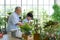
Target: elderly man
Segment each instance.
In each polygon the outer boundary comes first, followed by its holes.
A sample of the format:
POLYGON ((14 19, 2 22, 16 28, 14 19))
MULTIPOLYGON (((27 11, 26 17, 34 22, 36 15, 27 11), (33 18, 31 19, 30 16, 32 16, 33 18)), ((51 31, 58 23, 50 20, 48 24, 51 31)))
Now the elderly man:
MULTIPOLYGON (((22 36, 22 32, 20 30, 19 32, 18 26, 22 26, 23 25, 20 21, 19 16, 21 13, 21 7, 16 7, 15 9, 15 13, 14 11, 9 17, 8 22, 7 32, 8 31, 10 36, 11 33, 11 37, 15 37, 13 38, 17 37, 21 36, 20 37, 22 36), (20 36, 19 34, 20 32, 20 36)), ((14 39, 10 38, 10 40, 16 40, 18 39, 14 39)))

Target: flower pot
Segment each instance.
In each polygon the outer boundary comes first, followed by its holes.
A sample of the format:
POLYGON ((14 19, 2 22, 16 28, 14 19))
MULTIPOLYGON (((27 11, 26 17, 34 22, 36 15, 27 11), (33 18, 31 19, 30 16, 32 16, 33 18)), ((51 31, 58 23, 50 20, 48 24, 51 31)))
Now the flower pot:
POLYGON ((40 40, 40 35, 38 34, 34 34, 34 40, 40 40))
POLYGON ((28 38, 28 40, 34 40, 33 35, 29 35, 28 38))
POLYGON ((33 36, 31 35, 23 34, 22 36, 24 40, 34 40, 33 36))
POLYGON ((0 38, 3 38, 3 33, 0 33, 0 38))
POLYGON ((23 34, 22 36, 24 40, 27 40, 28 39, 28 35, 27 34, 23 34))

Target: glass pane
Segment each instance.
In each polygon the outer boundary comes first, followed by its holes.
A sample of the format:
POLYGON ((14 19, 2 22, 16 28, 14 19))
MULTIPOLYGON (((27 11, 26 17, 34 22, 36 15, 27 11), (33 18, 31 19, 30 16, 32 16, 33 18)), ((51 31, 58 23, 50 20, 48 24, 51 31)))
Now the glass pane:
POLYGON ((26 10, 26 6, 22 6, 22 12, 26 12, 27 8, 26 10))
POLYGON ((43 8, 43 6, 39 6, 39 10, 42 10, 43 8))
POLYGON ((16 7, 17 6, 11 6, 11 12, 14 12, 16 7))
POLYGON ((32 10, 32 6, 27 6, 27 12, 32 10))
POLYGON ((6 4, 10 5, 11 1, 12 0, 6 0, 6 4))
POLYGON ((51 5, 50 8, 50 14, 48 15, 52 15, 54 11, 51 5))
POLYGON ((4 4, 4 0, 0 0, 0 5, 3 4, 4 4))
MULTIPOLYGON (((50 5, 54 5, 54 0, 50 0, 50 5)), ((59 1, 59 3, 60 3, 60 2, 59 1)))
POLYGON ((27 14, 26 9, 27 11, 26 6, 22 6, 22 15, 23 15, 27 14))
POLYGON ((17 5, 20 4, 21 6, 21 0, 17 0, 17 5))
POLYGON ((16 6, 21 7, 21 4, 17 4, 16 6))
POLYGON ((43 6, 39 6, 39 15, 44 15, 42 14, 43 8, 43 6))
POLYGON ((33 0, 33 5, 37 5, 37 0, 33 0))
POLYGON ((43 0, 39 0, 39 5, 43 5, 43 0))
POLYGON ((27 0, 27 4, 29 5, 32 5, 32 0, 27 0))
POLYGON ((6 6, 6 12, 8 12, 12 11, 10 7, 11 6, 6 6))
POLYGON ((22 0, 22 5, 27 4, 26 1, 28 0, 22 0))
POLYGON ((33 6, 33 12, 34 18, 37 18, 37 6, 33 6))
POLYGON ((11 0, 11 4, 17 4, 17 0, 11 0))
POLYGON ((44 4, 46 5, 49 5, 50 0, 44 0, 44 4))
POLYGON ((4 15, 4 6, 0 6, 0 15, 4 15))
POLYGON ((48 15, 49 13, 50 10, 48 9, 50 9, 49 6, 44 6, 44 12, 45 10, 48 15))

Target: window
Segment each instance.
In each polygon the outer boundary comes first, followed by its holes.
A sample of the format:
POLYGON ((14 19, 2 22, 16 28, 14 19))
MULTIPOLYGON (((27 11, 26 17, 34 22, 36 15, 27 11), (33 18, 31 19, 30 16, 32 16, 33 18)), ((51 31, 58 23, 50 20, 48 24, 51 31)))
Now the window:
MULTIPOLYGON (((27 12, 31 11, 32 9, 33 11, 34 18, 38 18, 38 20, 42 21, 40 23, 42 24, 43 21, 45 21, 44 18, 47 17, 42 15, 48 14, 48 15, 52 15, 53 11, 52 7, 54 4, 54 0, 0 0, 0 15, 4 16, 8 14, 5 13, 10 12, 14 12, 16 6, 20 6, 22 9, 22 16, 24 14, 24 11, 27 15, 27 12), (42 12, 45 11, 46 11, 45 14, 42 12)), ((22 18, 23 18, 24 17, 22 17, 22 18)))
POLYGON ((9 11, 7 12, 11 11, 10 12, 12 11, 13 12, 15 7, 18 6, 22 7, 22 14, 25 10, 26 13, 31 10, 33 10, 35 12, 33 13, 35 18, 37 18, 38 15, 39 17, 44 9, 47 13, 47 14, 52 15, 53 11, 52 7, 54 3, 54 0, 7 0, 3 1, 5 0, 0 0, 0 11, 2 13, 4 12, 2 11, 1 10, 6 10, 6 12, 9 11), (2 7, 4 8, 1 8, 2 7))
POLYGON ((4 0, 0 0, 0 5, 4 5, 4 0))
POLYGON ((26 12, 30 10, 33 10, 35 12, 33 13, 35 18, 37 18, 38 15, 39 17, 42 12, 40 11, 44 11, 42 10, 47 11, 45 12, 49 15, 52 15, 53 11, 52 7, 54 3, 54 0, 22 0, 22 7, 23 11, 26 10, 26 12), (23 6, 25 6, 25 9, 23 9, 23 6))
POLYGON ((3 15, 4 11, 4 0, 0 0, 0 15, 3 15), (3 11, 2 12, 2 10, 3 10, 3 11))

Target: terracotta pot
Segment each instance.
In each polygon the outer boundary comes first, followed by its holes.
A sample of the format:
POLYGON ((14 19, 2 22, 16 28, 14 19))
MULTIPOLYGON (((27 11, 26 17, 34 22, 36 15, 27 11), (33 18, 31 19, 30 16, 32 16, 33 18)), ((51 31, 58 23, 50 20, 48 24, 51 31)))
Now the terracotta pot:
POLYGON ((40 35, 38 34, 34 34, 34 40, 40 40, 40 35))
POLYGON ((0 33, 0 38, 3 38, 3 33, 0 33))

